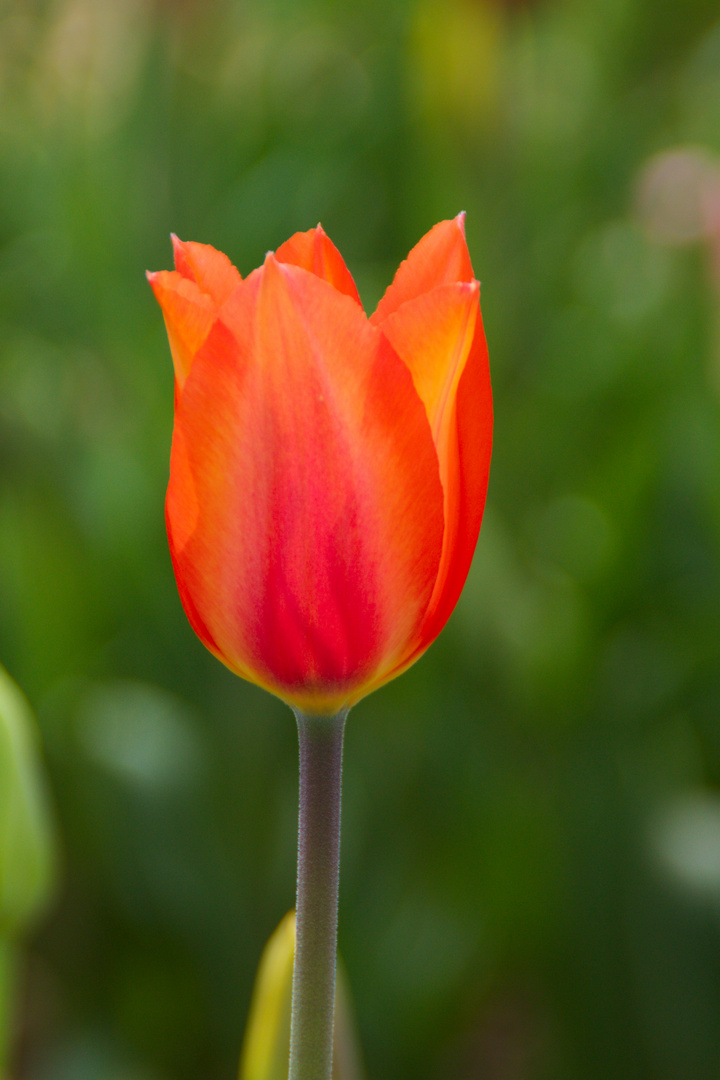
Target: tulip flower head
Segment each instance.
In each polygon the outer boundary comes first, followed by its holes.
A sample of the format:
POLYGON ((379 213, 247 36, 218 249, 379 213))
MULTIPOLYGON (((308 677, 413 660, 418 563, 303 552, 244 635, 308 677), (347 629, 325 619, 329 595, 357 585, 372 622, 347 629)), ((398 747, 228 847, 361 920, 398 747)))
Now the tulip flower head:
POLYGON ((371 318, 365 315, 351 274, 321 227, 294 235, 244 280, 225 255, 206 245, 173 239, 176 269, 147 275, 164 314, 175 371, 175 415, 166 516, 172 558, 183 607, 199 638, 229 668, 308 714, 337 713, 409 667, 436 638, 454 608, 472 561, 485 503, 492 439, 492 404, 487 352, 475 280, 460 217, 437 224, 409 253, 371 318))

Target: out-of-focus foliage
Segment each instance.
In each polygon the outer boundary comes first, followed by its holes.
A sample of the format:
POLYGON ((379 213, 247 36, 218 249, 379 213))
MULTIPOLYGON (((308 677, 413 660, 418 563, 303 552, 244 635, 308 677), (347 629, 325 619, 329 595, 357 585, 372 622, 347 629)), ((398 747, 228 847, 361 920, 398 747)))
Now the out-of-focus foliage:
POLYGON ((261 0, 3 0, 0 4, 0 657, 38 710, 67 855, 62 899, 31 948, 13 1078, 26 1080, 216 1080, 233 1075, 262 945, 294 899, 297 751, 290 712, 232 676, 199 646, 181 611, 167 554, 162 511, 172 420, 172 375, 164 329, 142 271, 170 265, 169 231, 221 247, 245 274, 292 232, 321 222, 345 255, 370 310, 407 249, 437 220, 465 209, 493 363, 497 428, 487 516, 468 588, 447 630, 413 671, 357 706, 347 728, 340 932, 369 1077, 380 1080, 712 1080, 720 1074, 720 232, 720 17, 716 0, 437 0, 261 0))
POLYGON ((21 934, 29 928, 49 899, 55 861, 54 842, 46 801, 38 754, 36 725, 27 703, 4 669, 0 666, 0 1076, 5 1074, 12 1038, 16 986, 16 949, 21 934))
MULTIPOLYGON (((255 981, 241 1056, 239 1080, 287 1080, 289 1063, 293 968, 295 941, 295 913, 289 912, 272 935, 263 952, 255 981)), ((336 992, 333 1067, 333 1080, 361 1080, 362 1072, 344 970, 341 961, 338 966, 336 992)))
POLYGON ((53 839, 37 753, 37 736, 35 722, 21 693, 4 670, 0 667, 0 939, 14 939, 28 926, 48 900, 54 865, 53 839))
POLYGON ((285 1080, 288 1070, 294 947, 295 943, 295 917, 292 911, 282 921, 269 940, 263 952, 255 982, 247 1026, 244 1037, 239 1080, 285 1080))

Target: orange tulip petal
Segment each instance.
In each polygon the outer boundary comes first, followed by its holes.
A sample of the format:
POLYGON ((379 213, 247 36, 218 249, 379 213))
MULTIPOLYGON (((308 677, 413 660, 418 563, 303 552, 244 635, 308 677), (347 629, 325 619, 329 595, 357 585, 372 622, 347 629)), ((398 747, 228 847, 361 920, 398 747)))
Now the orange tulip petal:
POLYGON ((488 353, 481 315, 479 310, 472 345, 458 386, 456 399, 453 405, 444 481, 446 517, 446 527, 442 557, 435 588, 419 633, 390 672, 367 689, 369 693, 387 679, 395 677, 414 663, 440 633, 457 603, 472 562, 483 516, 488 482, 492 445, 493 413, 488 353))
POLYGON ((453 554, 450 559, 443 559, 436 586, 422 629, 423 648, 430 644, 440 632, 456 605, 471 565, 482 521, 488 484, 492 445, 493 409, 487 344, 479 311, 472 347, 459 382, 455 407, 455 419, 451 429, 452 445, 448 447, 448 459, 452 464, 448 477, 449 484, 447 497, 452 508, 446 530, 446 548, 453 554))
POLYGON ((294 236, 244 281, 225 255, 208 246, 173 239, 177 272, 148 275, 165 317, 176 373, 175 425, 166 512, 171 552, 181 598, 190 622, 206 646, 232 669, 306 711, 329 712, 350 705, 412 664, 441 631, 457 601, 471 563, 483 513, 490 461, 492 410, 488 357, 462 216, 435 226, 411 251, 370 321, 365 318, 351 274, 321 227, 294 236))
POLYGON ((441 463, 444 455, 443 443, 449 414, 472 342, 479 305, 479 284, 472 282, 442 286, 405 303, 380 324, 380 328, 411 372, 415 386, 425 407, 441 463))
POLYGON ((394 667, 419 637, 437 575, 443 536, 443 497, 436 454, 425 412, 407 369, 382 334, 370 326, 359 308, 315 275, 269 256, 262 270, 250 276, 228 302, 195 360, 177 409, 167 516, 178 580, 183 580, 187 614, 201 613, 205 642, 232 668, 304 708, 327 712, 363 695, 363 687, 394 667), (184 453, 187 467, 174 467, 184 453))
POLYGON ((340 253, 319 224, 317 228, 295 234, 279 248, 275 254, 276 259, 282 263, 292 264, 307 270, 330 283, 340 292, 351 297, 361 306, 360 298, 354 281, 340 253))
POLYGON ((195 282, 201 290, 209 296, 217 307, 221 306, 242 280, 238 271, 227 256, 210 245, 193 242, 184 242, 172 233, 175 264, 176 270, 185 278, 195 282))
POLYGON ((465 238, 463 213, 454 219, 440 222, 421 239, 402 263, 371 318, 371 322, 379 324, 405 302, 442 285, 475 280, 465 238))
POLYGON ((381 329, 411 371, 415 386, 425 406, 439 459, 441 483, 443 487, 445 528, 442 554, 436 582, 426 618, 434 623, 433 615, 444 593, 445 579, 458 563, 458 533, 467 522, 467 511, 460 482, 456 402, 460 380, 464 373, 474 339, 477 318, 479 313, 479 284, 473 282, 442 286, 405 303, 382 323, 381 329))
POLYGON ((488 477, 492 429, 492 405, 486 345, 479 308, 479 285, 475 282, 442 286, 405 303, 382 323, 381 329, 411 371, 416 388, 425 405, 439 457, 441 478, 444 494, 445 534, 438 576, 418 642, 409 644, 407 656, 400 663, 400 669, 414 661, 441 630, 456 602, 468 572, 480 528, 488 477))
POLYGON ((178 388, 182 389, 197 351, 204 342, 216 318, 216 306, 210 296, 202 292, 197 284, 175 271, 162 271, 147 274, 148 280, 162 309, 169 340, 178 388))

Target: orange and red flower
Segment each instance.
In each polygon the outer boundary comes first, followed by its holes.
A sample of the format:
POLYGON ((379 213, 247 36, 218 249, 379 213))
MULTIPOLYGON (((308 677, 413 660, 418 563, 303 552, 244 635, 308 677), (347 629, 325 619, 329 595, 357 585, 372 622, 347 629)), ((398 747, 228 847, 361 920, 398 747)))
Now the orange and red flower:
POLYGON ((176 270, 147 275, 164 313, 175 370, 175 419, 166 514, 170 547, 181 599, 190 622, 204 644, 232 670, 308 713, 330 713, 353 703, 412 664, 440 632, 457 601, 472 559, 483 514, 491 452, 492 406, 487 352, 475 281, 460 217, 436 225, 413 249, 370 319, 364 314, 352 276, 322 227, 294 235, 244 280, 227 257, 210 246, 174 240, 176 270))

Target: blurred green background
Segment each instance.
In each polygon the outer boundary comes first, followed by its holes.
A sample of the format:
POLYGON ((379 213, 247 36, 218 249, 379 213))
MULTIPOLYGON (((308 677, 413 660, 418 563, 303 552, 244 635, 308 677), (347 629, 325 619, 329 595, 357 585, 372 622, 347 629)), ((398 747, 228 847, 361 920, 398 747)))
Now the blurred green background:
POLYGON ((720 1073, 720 14, 716 0, 382 0, 0 0, 0 658, 38 712, 62 847, 58 899, 26 949, 12 1080, 223 1080, 234 1077, 255 969, 265 940, 293 902, 298 754, 291 712, 229 674, 193 637, 176 594, 162 520, 172 421, 172 370, 162 319, 143 272, 171 266, 169 232, 217 245, 246 273, 293 232, 321 221, 346 258, 370 311, 408 249, 439 219, 467 210, 467 236, 482 291, 496 402, 496 438, 487 515, 467 589, 446 631, 415 669, 356 707, 347 730, 340 933, 369 1080, 716 1080, 720 1073))

